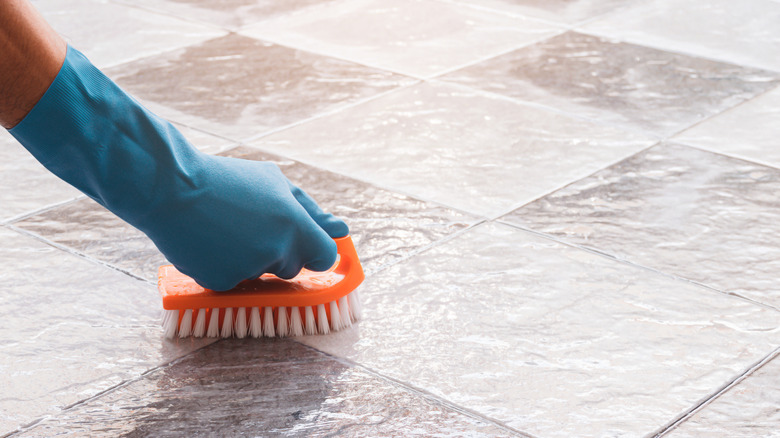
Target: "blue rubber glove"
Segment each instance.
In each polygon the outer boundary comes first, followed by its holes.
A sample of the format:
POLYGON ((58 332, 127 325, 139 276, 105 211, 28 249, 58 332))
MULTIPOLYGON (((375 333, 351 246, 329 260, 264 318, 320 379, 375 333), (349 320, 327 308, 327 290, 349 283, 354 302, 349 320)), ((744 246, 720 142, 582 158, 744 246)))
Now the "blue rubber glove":
POLYGON ((330 268, 337 256, 334 238, 348 235, 348 228, 344 222, 322 211, 312 199, 286 179, 275 164, 206 155, 193 148, 175 127, 145 109, 90 63, 86 57, 69 46, 64 64, 50 88, 26 117, 9 132, 48 169, 147 235, 174 266, 206 288, 226 291, 244 280, 271 273, 284 278, 293 278, 302 267, 321 271, 330 268))

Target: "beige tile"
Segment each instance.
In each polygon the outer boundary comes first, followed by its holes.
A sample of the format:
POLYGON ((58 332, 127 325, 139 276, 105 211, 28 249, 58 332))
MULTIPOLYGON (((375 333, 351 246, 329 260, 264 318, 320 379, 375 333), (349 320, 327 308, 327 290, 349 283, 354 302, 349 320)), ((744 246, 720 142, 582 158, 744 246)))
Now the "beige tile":
POLYGON ((46 19, 68 42, 81 51, 98 67, 103 68, 173 49, 186 46, 225 34, 226 32, 210 26, 201 25, 181 20, 168 15, 158 14, 101 0, 70 0, 66 2, 54 0, 32 0, 34 4, 46 19))
POLYGON ((344 61, 324 57, 234 34, 106 70, 107 74, 132 94, 141 99, 149 108, 162 116, 205 131, 215 133, 231 139, 241 139, 308 118, 411 82, 411 79, 344 61))
POLYGON ((502 225, 487 223, 371 277, 362 287, 364 318, 355 329, 328 336, 301 338, 304 342, 333 355, 345 357, 383 374, 408 383, 535 436, 641 436, 649 434, 692 407, 772 351, 780 340, 780 313, 722 294, 635 268, 502 225))
POLYGON ((31 213, 49 205, 67 201, 82 195, 79 191, 62 181, 47 170, 39 163, 5 130, 0 130, 0 223, 26 213, 31 213))
POLYGON ((0 227, 0 280, 0 300, 2 304, 3 322, 0 326, 0 433, 9 431, 43 416, 58 412, 61 408, 92 396, 158 365, 174 359, 210 342, 201 340, 170 343, 162 339, 158 321, 160 304, 155 285, 133 279, 103 266, 91 263, 22 235, 0 227))
POLYGON ((778 84, 778 74, 671 53, 641 46, 613 41, 575 32, 569 32, 447 75, 443 79, 526 101, 530 101, 603 122, 665 136, 673 134, 697 122, 734 106, 778 84))
POLYGON ((486 8, 507 13, 525 15, 563 24, 570 25, 594 18, 614 11, 620 8, 636 3, 636 0, 450 0, 461 4, 486 8))
POLYGON ((780 360, 776 358, 698 412, 666 436, 670 438, 700 437, 719 438, 749 438, 760 437, 765 438, 780 437, 780 387, 777 383, 780 379, 780 360))
POLYGON ((780 58, 774 55, 780 52, 780 27, 776 26, 780 18, 780 2, 769 0, 747 0, 736 2, 728 0, 698 0, 682 2, 674 0, 651 0, 638 3, 634 6, 606 16, 583 27, 586 32, 615 37, 635 43, 677 52, 689 53, 742 65, 780 71, 780 58))
POLYGON ((618 258, 702 283, 723 291, 735 292, 770 305, 780 308, 780 291, 777 274, 780 270, 780 170, 739 160, 681 145, 665 144, 639 154, 519 209, 504 218, 510 222, 612 255, 618 258))
POLYGON ((480 437, 513 436, 502 429, 464 415, 360 370, 350 367, 291 341, 255 339, 247 341, 222 341, 197 352, 172 366, 153 373, 140 380, 45 422, 20 436, 151 436, 160 437, 217 435, 224 436, 295 436, 320 437, 336 435, 350 437, 381 436, 406 437, 415 436, 460 437, 465 436, 480 437))
POLYGON ((474 9, 461 5, 428 0, 398 0, 389 4, 380 0, 349 0, 332 3, 327 7, 306 10, 294 15, 268 20, 243 29, 242 33, 263 39, 418 77, 426 77, 512 49, 558 32, 559 28, 524 18, 474 9))
POLYGON ((521 204, 651 145, 653 141, 646 137, 565 117, 554 113, 518 104, 476 91, 440 84, 426 83, 405 89, 339 113, 264 138, 250 144, 304 161, 315 162, 330 169, 374 183, 476 214, 495 215, 521 204))
POLYGON ((713 151, 765 164, 776 167, 780 167, 780 149, 777 144, 780 137, 780 126, 777 122, 780 118, 780 87, 769 92, 683 132, 672 139, 676 141, 713 151))

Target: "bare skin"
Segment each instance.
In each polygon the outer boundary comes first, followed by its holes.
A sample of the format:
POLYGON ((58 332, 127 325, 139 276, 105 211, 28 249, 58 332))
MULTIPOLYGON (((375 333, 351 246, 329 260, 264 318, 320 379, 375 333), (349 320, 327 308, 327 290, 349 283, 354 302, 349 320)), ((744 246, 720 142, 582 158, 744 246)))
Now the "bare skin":
POLYGON ((0 0, 0 125, 7 129, 13 128, 24 118, 40 99, 53 81, 60 69, 65 59, 67 48, 66 42, 56 33, 27 0, 0 0))

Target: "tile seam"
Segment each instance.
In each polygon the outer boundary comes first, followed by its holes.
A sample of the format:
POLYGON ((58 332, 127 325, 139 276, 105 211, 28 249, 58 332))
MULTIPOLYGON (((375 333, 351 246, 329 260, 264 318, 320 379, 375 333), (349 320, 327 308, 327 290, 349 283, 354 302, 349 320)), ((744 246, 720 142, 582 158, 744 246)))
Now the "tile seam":
POLYGON ((47 205, 35 210, 25 212, 1 221, 0 224, 9 225, 29 218, 58 208, 64 206, 69 205, 83 199, 87 199, 86 195, 81 194, 69 199, 47 205))

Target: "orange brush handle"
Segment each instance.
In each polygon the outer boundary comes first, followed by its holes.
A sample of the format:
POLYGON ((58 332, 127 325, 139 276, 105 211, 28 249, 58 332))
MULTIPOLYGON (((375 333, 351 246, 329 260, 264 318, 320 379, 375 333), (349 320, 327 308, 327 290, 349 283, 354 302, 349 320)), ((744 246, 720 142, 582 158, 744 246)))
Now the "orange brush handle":
POLYGON ((170 265, 159 267, 158 286, 165 310, 240 307, 314 306, 337 300, 353 291, 364 280, 364 273, 350 236, 334 239, 337 245, 339 257, 334 267, 324 273, 304 270, 291 280, 284 280, 267 273, 258 279, 245 281, 229 291, 219 292, 203 288, 191 278, 181 273, 170 265))

